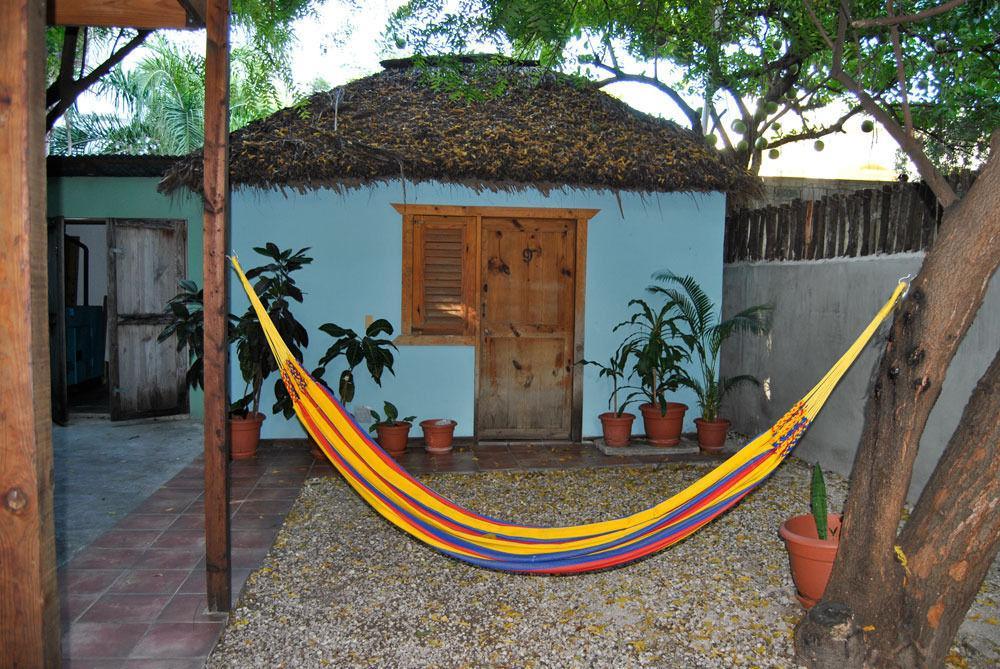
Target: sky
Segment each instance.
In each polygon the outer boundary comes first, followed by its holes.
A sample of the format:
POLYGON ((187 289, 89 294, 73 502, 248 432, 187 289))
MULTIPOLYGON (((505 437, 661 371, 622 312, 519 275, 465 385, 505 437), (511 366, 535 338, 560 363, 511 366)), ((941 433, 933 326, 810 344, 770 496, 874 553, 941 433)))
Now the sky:
MULTIPOLYGON (((401 4, 401 0, 326 0, 313 15, 300 20, 295 27, 297 42, 291 54, 291 67, 295 83, 305 85, 319 77, 334 86, 380 71, 379 60, 410 55, 407 51, 383 43, 381 36, 391 12, 401 4)), ((818 153, 810 141, 781 146, 779 159, 764 158, 760 175, 842 179, 894 180, 897 175, 897 143, 877 124, 873 133, 863 133, 859 128, 865 116, 857 115, 848 122, 845 133, 838 133, 824 138, 825 149, 818 153)), ((641 111, 684 123, 684 117, 664 94, 650 87, 636 83, 620 83, 603 89, 641 111)), ((182 41, 198 52, 204 53, 204 31, 171 33, 171 38, 182 41)), ((844 110, 830 109, 828 113, 831 119, 837 118, 844 110)), ((101 104, 91 101, 84 109, 101 104)))

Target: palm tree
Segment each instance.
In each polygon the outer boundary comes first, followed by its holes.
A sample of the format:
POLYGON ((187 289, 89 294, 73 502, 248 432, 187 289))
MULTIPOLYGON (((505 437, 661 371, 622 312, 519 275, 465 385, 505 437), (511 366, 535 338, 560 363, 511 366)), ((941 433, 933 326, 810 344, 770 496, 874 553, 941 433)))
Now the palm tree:
MULTIPOLYGON (((56 127, 50 134, 49 149, 51 154, 109 153, 183 155, 200 148, 204 141, 204 59, 185 48, 160 38, 148 44, 149 53, 129 72, 118 66, 98 84, 98 91, 109 96, 119 110, 117 114, 80 114, 72 108, 67 113, 64 124, 56 127)), ((230 128, 237 129, 256 119, 269 115, 282 107, 282 95, 265 56, 253 49, 244 47, 233 49, 231 63, 231 105, 230 128)))
POLYGON ((680 382, 690 387, 697 394, 704 421, 715 421, 722 399, 732 388, 742 383, 760 384, 755 377, 745 374, 728 377, 719 374, 719 360, 722 344, 732 335, 738 332, 761 336, 769 331, 772 307, 764 305, 750 307, 725 320, 716 312, 712 301, 692 276, 680 276, 667 271, 654 275, 654 280, 664 285, 654 285, 647 288, 651 293, 664 295, 680 316, 674 322, 674 335, 682 341, 698 364, 700 375, 685 375, 680 382))

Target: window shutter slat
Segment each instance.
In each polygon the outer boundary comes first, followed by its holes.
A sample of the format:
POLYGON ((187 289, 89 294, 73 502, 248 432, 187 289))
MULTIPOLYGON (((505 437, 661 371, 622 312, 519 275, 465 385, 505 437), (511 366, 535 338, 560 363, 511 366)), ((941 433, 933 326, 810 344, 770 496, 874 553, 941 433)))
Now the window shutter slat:
POLYGON ((414 224, 413 247, 414 259, 412 328, 415 333, 460 335, 467 333, 469 308, 467 302, 469 283, 473 278, 466 276, 468 221, 463 217, 426 217, 418 217, 414 224))

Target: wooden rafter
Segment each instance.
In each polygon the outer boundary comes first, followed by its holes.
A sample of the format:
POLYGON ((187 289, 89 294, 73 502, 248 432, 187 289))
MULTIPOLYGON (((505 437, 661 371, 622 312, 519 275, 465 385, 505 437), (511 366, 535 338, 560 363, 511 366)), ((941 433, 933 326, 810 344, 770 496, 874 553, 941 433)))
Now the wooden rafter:
POLYGON ((47 0, 47 19, 50 25, 123 27, 142 29, 172 28, 177 29, 192 29, 205 27, 206 0, 47 0))

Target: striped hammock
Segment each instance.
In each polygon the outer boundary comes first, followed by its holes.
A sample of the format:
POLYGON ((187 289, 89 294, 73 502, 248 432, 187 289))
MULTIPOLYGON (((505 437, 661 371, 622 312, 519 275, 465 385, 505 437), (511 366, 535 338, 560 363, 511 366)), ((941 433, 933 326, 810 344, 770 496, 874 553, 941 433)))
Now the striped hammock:
POLYGON ((573 526, 547 528, 509 523, 475 513, 432 491, 410 475, 379 447, 328 390, 313 380, 286 346, 235 258, 233 266, 259 318, 295 408, 308 433, 353 489, 380 514, 400 529, 446 555, 479 566, 505 571, 553 574, 582 573, 616 566, 647 556, 680 541, 737 504, 767 478, 789 454, 838 383, 904 293, 907 286, 903 281, 854 343, 821 380, 774 425, 698 481, 655 506, 627 517, 573 526))

